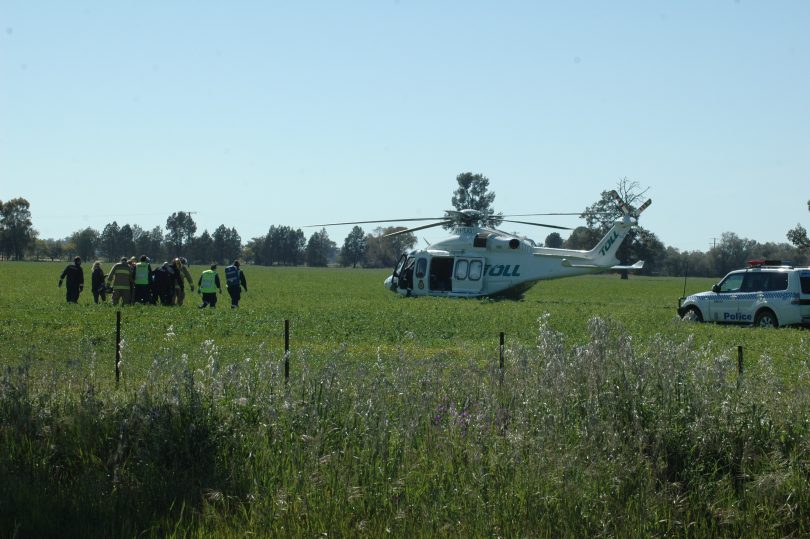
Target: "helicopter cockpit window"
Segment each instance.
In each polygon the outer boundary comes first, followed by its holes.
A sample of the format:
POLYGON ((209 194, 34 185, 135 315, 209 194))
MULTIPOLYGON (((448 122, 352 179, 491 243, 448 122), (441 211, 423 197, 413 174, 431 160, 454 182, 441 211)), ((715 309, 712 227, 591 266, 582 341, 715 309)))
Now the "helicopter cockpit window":
POLYGON ((482 274, 483 264, 481 260, 472 260, 469 265, 468 276, 470 280, 479 280, 482 274))
POLYGON ((416 267, 416 278, 424 278, 426 273, 427 265, 427 259, 423 258, 419 258, 417 262, 416 267))
POLYGON ((404 254, 401 260, 405 260, 404 265, 398 273, 398 287, 401 289, 411 289, 413 285, 413 273, 415 258, 413 257, 408 257, 406 261, 404 254))
POLYGON ((398 276, 403 269, 404 268, 407 257, 403 254, 400 258, 394 270, 394 275, 398 276))
POLYGON ((456 280, 462 280, 466 279, 468 274, 469 264, 467 260, 459 260, 456 262, 455 275, 456 280))

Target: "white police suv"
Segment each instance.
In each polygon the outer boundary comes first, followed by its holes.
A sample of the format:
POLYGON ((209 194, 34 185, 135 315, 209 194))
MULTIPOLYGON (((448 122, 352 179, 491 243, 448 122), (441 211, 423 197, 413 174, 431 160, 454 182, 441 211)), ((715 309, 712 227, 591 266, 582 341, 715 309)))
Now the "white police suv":
POLYGON ((810 267, 797 267, 777 261, 767 260, 751 260, 747 268, 730 272, 719 283, 714 285, 710 291, 679 298, 678 315, 685 320, 703 321, 771 327, 794 325, 810 326, 810 267))

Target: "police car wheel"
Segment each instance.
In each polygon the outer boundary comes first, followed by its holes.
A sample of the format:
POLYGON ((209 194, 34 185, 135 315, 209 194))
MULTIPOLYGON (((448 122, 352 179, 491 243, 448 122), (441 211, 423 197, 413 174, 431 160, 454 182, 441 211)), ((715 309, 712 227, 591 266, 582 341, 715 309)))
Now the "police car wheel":
POLYGON ((699 310, 695 307, 689 307, 683 315, 682 320, 687 321, 702 322, 702 316, 699 310))
POLYGON ((779 326, 777 318, 775 314, 771 311, 766 309, 757 313, 754 322, 754 326, 768 328, 778 328, 779 326))

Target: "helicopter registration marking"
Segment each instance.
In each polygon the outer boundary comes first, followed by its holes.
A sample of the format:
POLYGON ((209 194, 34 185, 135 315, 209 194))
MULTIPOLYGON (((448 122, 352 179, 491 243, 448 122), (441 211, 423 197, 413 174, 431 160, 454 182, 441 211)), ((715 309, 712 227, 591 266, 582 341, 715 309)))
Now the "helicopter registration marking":
POLYGON ((605 244, 600 250, 600 255, 604 255, 607 252, 618 237, 619 235, 617 231, 614 231, 613 235, 609 238, 607 239, 605 244))
POLYGON ((519 271, 520 265, 515 265, 513 270, 510 265, 486 265, 484 271, 488 276, 495 277, 499 276, 510 277, 519 277, 520 275, 519 271))

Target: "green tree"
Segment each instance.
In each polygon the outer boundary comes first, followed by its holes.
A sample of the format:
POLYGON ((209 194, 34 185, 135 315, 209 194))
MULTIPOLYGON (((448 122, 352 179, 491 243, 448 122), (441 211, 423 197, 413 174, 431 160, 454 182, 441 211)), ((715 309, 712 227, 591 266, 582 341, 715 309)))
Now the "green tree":
POLYGON ((150 231, 145 231, 135 224, 132 228, 133 234, 133 248, 135 252, 134 256, 138 258, 143 254, 155 261, 159 260, 163 257, 164 251, 163 244, 164 240, 162 230, 160 226, 156 226, 150 231))
POLYGON ((52 261, 56 260, 61 258, 63 254, 63 240, 48 238, 43 241, 45 245, 45 255, 52 261))
POLYGON ((7 258, 13 257, 17 260, 22 260, 26 251, 34 240, 36 236, 31 220, 30 203, 24 198, 18 197, 5 202, 0 201, 0 247, 7 258))
POLYGON ((170 251, 176 255, 181 255, 185 246, 192 240, 197 229, 197 227, 190 213, 182 211, 173 213, 167 220, 166 225, 167 232, 166 237, 167 246, 170 251))
POLYGON ((325 228, 322 228, 321 230, 312 234, 307 242, 306 249, 306 262, 309 267, 326 267, 332 254, 336 249, 336 243, 330 239, 325 228))
POLYGON ((721 241, 708 252, 709 256, 712 262, 712 271, 714 276, 720 276, 724 275, 733 269, 737 269, 745 266, 748 260, 752 258, 752 252, 756 246, 756 242, 753 240, 741 238, 732 232, 724 232, 721 236, 721 241))
POLYGON ((288 232, 285 238, 283 253, 283 260, 286 264, 293 265, 301 264, 305 258, 306 237, 301 229, 293 229, 288 227, 288 232))
POLYGON ((346 266, 351 265, 354 269, 360 263, 364 261, 366 249, 366 240, 364 232, 360 226, 354 226, 345 239, 340 255, 340 259, 341 265, 346 266))
POLYGON ((228 228, 222 223, 214 232, 212 236, 213 244, 212 246, 214 259, 219 263, 228 263, 240 257, 242 248, 241 245, 241 238, 235 228, 228 228))
POLYGON ((564 245, 564 240, 558 232, 552 232, 545 238, 544 245, 545 247, 556 248, 560 248, 564 245))
POLYGON ((383 228, 377 227, 373 234, 366 235, 365 267, 393 267, 400 257, 402 253, 411 249, 417 241, 416 236, 412 233, 399 234, 394 236, 385 236, 392 233, 407 229, 403 227, 389 227, 383 228))
POLYGON ((99 246, 99 242, 100 236, 97 230, 88 227, 79 231, 73 233, 70 237, 70 241, 74 244, 76 253, 83 261, 90 262, 94 261, 96 257, 96 252, 99 246))
POLYGON ((46 240, 37 238, 32 244, 31 250, 35 260, 39 261, 43 258, 47 258, 48 246, 46 240))
POLYGON ((246 259, 248 261, 254 264, 261 265, 266 265, 264 259, 263 247, 266 236, 261 236, 253 238, 247 242, 243 250, 243 255, 246 259))
POLYGON ((647 275, 660 273, 665 264, 666 254, 666 249, 663 243, 659 240, 655 234, 645 229, 641 228, 637 230, 635 239, 632 243, 630 257, 634 260, 642 260, 646 262, 640 273, 647 275))
POLYGON ((102 231, 100 238, 100 249, 108 261, 116 260, 121 255, 121 251, 119 247, 120 235, 120 227, 115 220, 111 223, 106 225, 102 231))
MULTIPOLYGON (((810 238, 808 238, 807 231, 801 224, 797 223, 796 227, 787 231, 787 239, 797 248, 801 251, 810 251, 810 238)), ((810 200, 807 200, 808 211, 810 211, 810 200)))
POLYGON ((683 276, 708 277, 715 276, 711 268, 711 262, 707 254, 700 251, 682 252, 675 248, 667 246, 662 271, 665 275, 682 277, 683 276))
POLYGON ((225 254, 226 261, 232 261, 242 256, 242 244, 241 237, 235 228, 231 226, 226 237, 224 254, 225 254))
POLYGON ((270 239, 271 233, 275 227, 272 225, 268 234, 253 238, 247 243, 246 250, 252 253, 253 263, 260 265, 264 265, 268 266, 272 265, 273 261, 271 250, 270 239))
POLYGON ((306 241, 303 231, 286 226, 280 226, 272 225, 266 235, 254 238, 247 243, 245 250, 252 254, 253 260, 256 264, 270 266, 274 264, 285 265, 295 265, 304 260, 306 241))
POLYGON ((255 250, 254 252, 255 245, 254 241, 255 237, 244 245, 242 249, 241 259, 245 262, 253 264, 257 264, 256 259, 255 250))
POLYGON ((568 238, 564 242, 565 249, 584 250, 588 250, 595 246, 601 237, 601 233, 598 230, 582 226, 581 226, 574 229, 568 238))
POLYGON ((213 239, 206 229, 202 234, 192 240, 189 246, 190 254, 190 258, 197 263, 204 264, 210 264, 214 259, 214 243, 213 239))
POLYGON ((128 224, 126 224, 122 226, 121 225, 118 236, 118 244, 119 256, 134 256, 134 228, 128 224))
POLYGON ((75 242, 70 238, 74 237, 71 235, 62 240, 62 248, 63 254, 65 258, 70 259, 75 256, 77 251, 75 242))
POLYGON ((470 172, 466 172, 458 175, 456 179, 458 186, 451 199, 451 203, 456 210, 470 209, 477 210, 487 217, 486 220, 490 225, 495 226, 499 225, 502 221, 502 213, 495 214, 494 210, 492 207, 496 194, 489 191, 489 179, 481 174, 474 174, 470 172))
POLYGON ((757 242, 752 250, 751 259, 779 260, 784 261, 789 261, 797 265, 806 265, 808 260, 809 251, 784 242, 780 243, 768 242, 761 244, 757 242))

